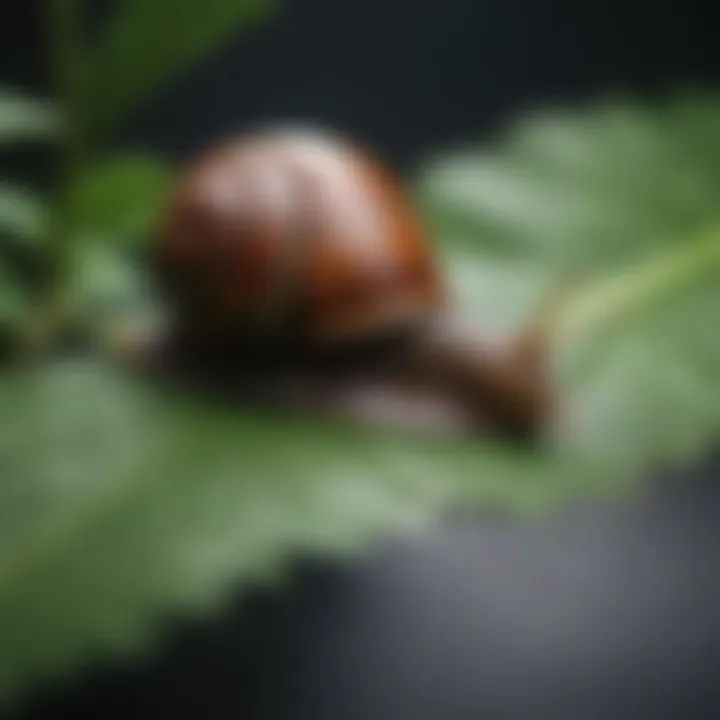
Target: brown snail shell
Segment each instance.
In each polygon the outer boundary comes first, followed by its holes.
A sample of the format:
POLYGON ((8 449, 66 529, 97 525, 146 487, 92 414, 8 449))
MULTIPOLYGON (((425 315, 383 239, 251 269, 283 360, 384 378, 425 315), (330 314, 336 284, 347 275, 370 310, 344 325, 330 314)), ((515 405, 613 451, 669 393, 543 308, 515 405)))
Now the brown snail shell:
POLYGON ((224 144, 195 163, 180 182, 168 206, 157 235, 156 258, 158 271, 177 315, 178 324, 199 336, 232 336, 266 342, 292 340, 296 346, 315 348, 330 347, 408 325, 436 310, 443 296, 439 276, 423 228, 394 180, 384 168, 339 139, 321 133, 268 131, 224 144))

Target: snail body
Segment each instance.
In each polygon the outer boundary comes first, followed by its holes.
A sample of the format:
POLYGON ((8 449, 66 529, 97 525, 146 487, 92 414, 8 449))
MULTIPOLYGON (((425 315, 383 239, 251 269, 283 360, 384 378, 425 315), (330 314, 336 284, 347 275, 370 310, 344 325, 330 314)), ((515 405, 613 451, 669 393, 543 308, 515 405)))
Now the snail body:
POLYGON ((251 389, 290 387, 301 404, 317 404, 352 416, 360 405, 366 409, 368 388, 380 386, 438 400, 437 413, 446 417, 449 401, 453 417, 468 426, 479 425, 524 432, 535 427, 545 402, 536 366, 517 354, 512 344, 495 345, 479 333, 456 332, 440 268, 423 227, 393 176, 380 164, 350 144, 326 134, 277 130, 252 134, 219 146, 193 163, 179 180, 156 230, 153 253, 157 275, 173 312, 171 333, 177 347, 202 365, 206 375, 233 378, 251 389))

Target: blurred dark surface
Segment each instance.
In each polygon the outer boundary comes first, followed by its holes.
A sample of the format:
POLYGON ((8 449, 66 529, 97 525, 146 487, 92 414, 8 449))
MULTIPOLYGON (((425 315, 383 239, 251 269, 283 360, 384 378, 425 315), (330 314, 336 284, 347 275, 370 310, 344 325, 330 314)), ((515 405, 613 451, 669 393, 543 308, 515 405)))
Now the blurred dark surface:
MULTIPOLYGON (((286 119, 311 120, 335 126, 377 150, 400 169, 412 169, 425 153, 449 143, 480 138, 519 110, 541 103, 577 99, 620 89, 652 92, 682 80, 714 80, 720 73, 712 2, 672 2, 665 5, 634 0, 395 0, 275 0, 283 8, 274 21, 247 36, 240 33, 139 112, 127 133, 130 139, 145 141, 171 157, 186 157, 217 137, 259 120, 286 119)), ((47 85, 47 59, 41 45, 44 30, 40 0, 3 0, 0 11, 0 79, 38 87, 47 85)), ((111 1, 86 0, 92 28, 100 24, 111 1)))
MULTIPOLYGON (((663 478, 645 498, 572 508, 552 518, 529 524, 507 518, 478 517, 450 522, 426 537, 388 541, 354 566, 300 566, 288 592, 255 594, 210 626, 177 628, 157 657, 136 668, 103 669, 73 683, 69 689, 37 696, 22 718, 138 718, 158 716, 295 720, 662 719, 720 718, 720 460, 683 477, 663 478)), ((680 80, 716 80, 720 69, 710 3, 586 2, 519 0, 295 0, 272 26, 223 48, 139 113, 122 139, 149 144, 171 157, 184 158, 211 140, 260 119, 316 120, 346 130, 404 171, 412 171, 426 152, 468 139, 485 137, 508 117, 533 104, 578 99, 616 88, 653 93, 680 80)), ((37 1, 7 0, 0 7, 0 79, 39 88, 46 84, 37 1)), ((42 176, 43 157, 25 156, 10 165, 42 176)), ((105 3, 96 3, 100 19, 105 3)))

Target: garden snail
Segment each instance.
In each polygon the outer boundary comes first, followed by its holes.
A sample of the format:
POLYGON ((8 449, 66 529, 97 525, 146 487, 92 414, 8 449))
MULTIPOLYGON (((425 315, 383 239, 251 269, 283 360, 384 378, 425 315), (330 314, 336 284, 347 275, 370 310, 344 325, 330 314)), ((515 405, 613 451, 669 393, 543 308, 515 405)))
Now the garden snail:
MULTIPOLYGON (((514 346, 496 347, 480 338, 454 332, 440 269, 421 224, 396 181, 382 165, 344 141, 324 133, 276 129, 254 133, 219 146, 192 164, 177 184, 155 232, 153 251, 155 268, 174 315, 174 334, 185 349, 205 358, 211 374, 297 374, 313 377, 331 377, 336 389, 353 379, 382 376, 407 387, 433 387, 462 405, 467 415, 481 417, 497 428, 525 431, 534 428, 545 406, 537 366, 514 346)), ((323 395, 316 383, 308 395, 323 395)))

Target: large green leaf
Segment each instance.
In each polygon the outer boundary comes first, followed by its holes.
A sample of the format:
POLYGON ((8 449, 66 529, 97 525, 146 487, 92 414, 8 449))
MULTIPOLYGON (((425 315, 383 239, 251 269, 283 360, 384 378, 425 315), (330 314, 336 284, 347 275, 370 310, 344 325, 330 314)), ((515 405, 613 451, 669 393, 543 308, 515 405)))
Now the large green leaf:
POLYGON ((525 116, 492 151, 474 148, 440 157, 429 165, 420 188, 427 212, 450 253, 457 248, 491 263, 501 262, 520 278, 530 268, 548 278, 577 277, 577 286, 557 313, 549 339, 555 362, 558 411, 550 439, 567 452, 606 463, 628 473, 651 464, 688 460, 720 437, 720 346, 716 327, 720 303, 720 100, 713 92, 683 95, 656 107, 617 101, 598 104, 581 112, 548 112, 525 116))
POLYGON ((144 102, 165 83, 184 70, 210 48, 228 37, 242 25, 248 25, 262 17, 272 4, 270 0, 131 0, 122 0, 87 58, 87 83, 84 105, 88 132, 94 137, 101 136, 121 122, 139 104, 144 102))
POLYGON ((0 87, 0 147, 22 141, 44 140, 52 137, 57 133, 59 125, 57 113, 54 106, 50 101, 29 96, 19 91, 0 87))
POLYGON ((0 589, 0 695, 10 695, 38 676, 59 673, 107 652, 124 653, 143 645, 157 633, 158 613, 193 608, 202 612, 214 605, 225 587, 268 581, 298 552, 347 552, 389 528, 416 527, 453 503, 482 501, 497 507, 540 508, 592 486, 589 475, 575 476, 544 459, 528 457, 504 448, 473 442, 427 442, 277 415, 216 407, 95 364, 71 362, 56 367, 3 377, 0 384, 0 589))

